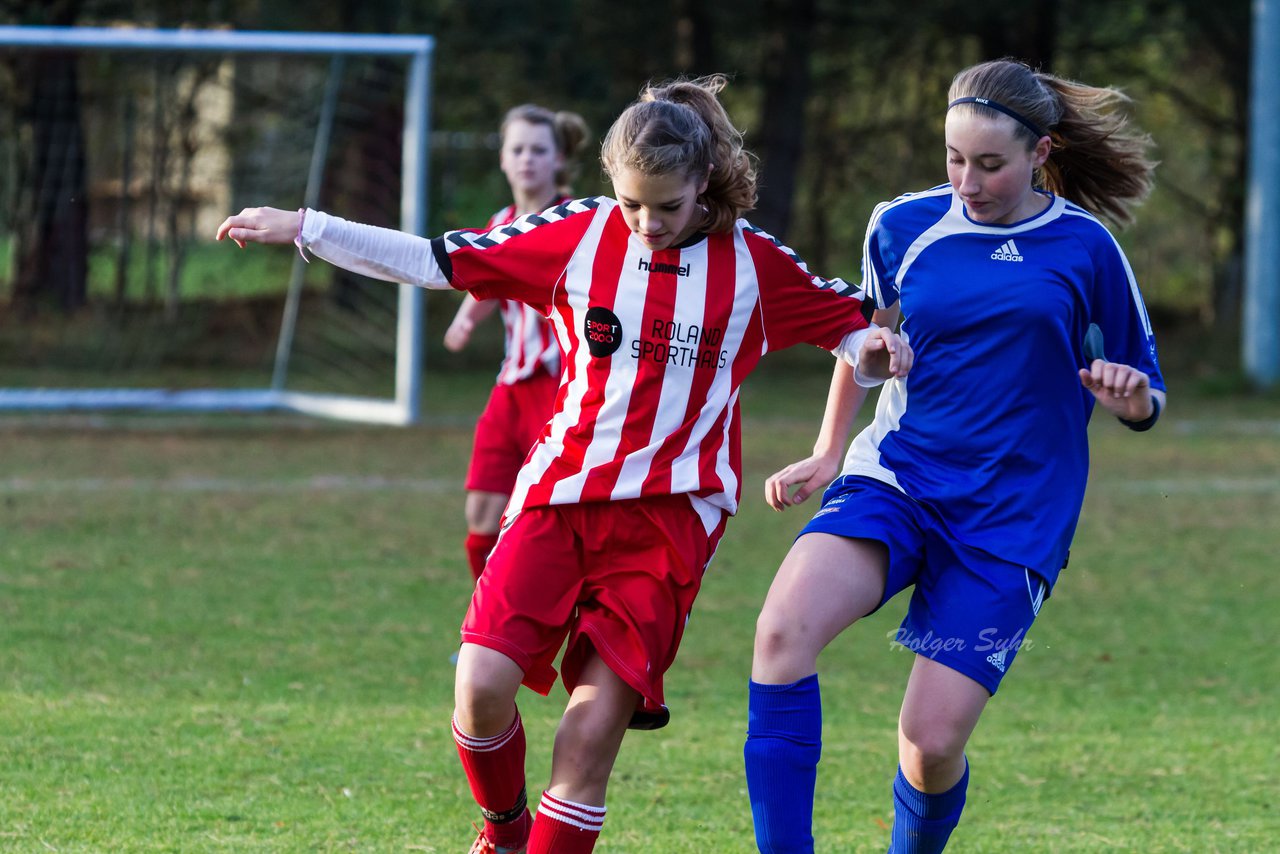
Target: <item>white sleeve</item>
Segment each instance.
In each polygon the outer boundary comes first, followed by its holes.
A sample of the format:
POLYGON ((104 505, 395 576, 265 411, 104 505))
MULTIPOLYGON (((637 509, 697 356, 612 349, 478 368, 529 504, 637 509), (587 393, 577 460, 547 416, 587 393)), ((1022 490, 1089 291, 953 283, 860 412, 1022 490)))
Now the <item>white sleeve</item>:
POLYGON ((879 327, 872 322, 868 327, 851 332, 843 338, 837 347, 832 350, 833 355, 844 360, 854 368, 854 379, 857 384, 865 388, 872 388, 880 385, 886 380, 877 378, 867 377, 861 370, 859 364, 859 354, 862 343, 873 330, 879 327))
POLYGON ((310 208, 305 211, 300 238, 300 246, 338 267, 381 280, 400 282, 433 289, 448 289, 450 285, 434 256, 429 239, 391 229, 351 222, 310 208))

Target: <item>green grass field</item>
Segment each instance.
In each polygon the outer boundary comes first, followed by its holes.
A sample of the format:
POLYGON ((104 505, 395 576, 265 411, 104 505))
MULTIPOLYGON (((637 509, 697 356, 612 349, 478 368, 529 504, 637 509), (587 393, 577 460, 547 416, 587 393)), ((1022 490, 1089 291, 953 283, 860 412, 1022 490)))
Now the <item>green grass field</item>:
MULTIPOLYGON (((2 416, 0 428, 0 851, 465 852, 475 817, 450 737, 452 653, 468 593, 459 489, 470 445, 469 422, 486 395, 490 372, 428 378, 428 423, 411 429, 367 428, 286 417, 2 416)), ((1280 846, 1280 674, 1274 652, 1280 597, 1276 566, 1280 512, 1280 400, 1187 399, 1174 394, 1170 413, 1154 432, 1136 437, 1106 418, 1094 424, 1094 475, 1069 568, 972 741, 970 801, 950 852, 1267 852, 1280 846)), ((776 515, 759 501, 761 479, 811 446, 827 379, 822 371, 758 376, 746 396, 746 495, 707 580, 667 688, 675 720, 665 731, 629 735, 613 777, 601 853, 754 851, 740 762, 754 616, 789 541, 813 508, 776 515)), ((822 659, 826 730, 816 815, 820 852, 881 852, 887 847, 897 708, 910 660, 887 641, 905 606, 902 598, 843 636, 822 659)), ((547 778, 550 740, 565 697, 558 687, 549 700, 523 692, 532 798, 547 778)))

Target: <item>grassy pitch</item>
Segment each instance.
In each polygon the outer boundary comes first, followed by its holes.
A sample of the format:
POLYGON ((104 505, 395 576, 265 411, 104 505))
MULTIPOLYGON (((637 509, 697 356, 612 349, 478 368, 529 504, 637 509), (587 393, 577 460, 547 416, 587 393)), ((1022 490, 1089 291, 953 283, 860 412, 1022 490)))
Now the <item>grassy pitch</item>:
MULTIPOLYGON (((449 735, 453 651, 468 593, 460 487, 470 443, 468 418, 481 408, 490 376, 430 377, 427 424, 404 430, 347 426, 288 418, 4 417, 0 430, 0 851, 113 851, 465 851, 475 816, 449 735)), ((1175 395, 1170 413, 1154 432, 1136 437, 1106 418, 1093 425, 1094 473, 1070 565, 972 742, 969 803, 950 850, 962 852, 1046 851, 1257 852, 1280 840, 1278 684, 1274 644, 1280 601, 1276 570, 1280 508, 1280 401, 1190 401, 1175 395)), ((740 763, 753 622, 773 571, 813 507, 775 515, 759 499, 762 477, 809 449, 821 411, 825 375, 758 377, 745 396, 745 500, 711 569, 667 688, 674 721, 665 731, 629 734, 612 781, 601 852, 754 851, 740 763)), ((897 710, 910 659, 887 641, 906 604, 900 598, 838 639, 821 661, 826 727, 816 818, 819 851, 882 851, 887 847, 897 710)), ((547 778, 550 741, 565 697, 558 687, 549 700, 523 692, 532 801, 547 778)))

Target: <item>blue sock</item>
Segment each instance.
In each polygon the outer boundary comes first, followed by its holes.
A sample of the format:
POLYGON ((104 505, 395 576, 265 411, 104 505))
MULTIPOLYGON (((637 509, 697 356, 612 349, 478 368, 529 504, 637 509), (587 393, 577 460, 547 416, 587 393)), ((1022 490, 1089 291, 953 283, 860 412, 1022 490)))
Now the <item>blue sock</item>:
POLYGON ((937 794, 927 794, 916 789, 907 781, 899 767, 893 786, 895 816, 892 832, 889 854, 938 854, 943 851, 951 833, 957 825, 964 806, 969 778, 969 768, 966 760, 965 770, 961 779, 948 791, 937 794))
POLYGON ((790 684, 768 685, 750 682, 748 729, 744 753, 747 781, 758 848, 762 854, 809 854, 813 853, 812 816, 818 763, 821 753, 822 713, 817 673, 790 684))

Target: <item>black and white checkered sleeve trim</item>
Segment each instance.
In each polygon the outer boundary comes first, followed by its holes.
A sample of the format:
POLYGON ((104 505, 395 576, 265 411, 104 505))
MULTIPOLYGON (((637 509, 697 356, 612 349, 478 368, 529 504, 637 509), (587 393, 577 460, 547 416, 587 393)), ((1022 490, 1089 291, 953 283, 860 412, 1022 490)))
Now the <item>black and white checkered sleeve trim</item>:
POLYGON ((752 234, 766 240, 788 257, 805 273, 809 276, 814 285, 822 289, 830 290, 841 296, 857 298, 862 301, 862 314, 869 321, 875 309, 874 302, 863 288, 854 286, 842 278, 826 278, 812 274, 805 263, 796 252, 762 229, 743 220, 741 221, 744 232, 752 234))
POLYGON ((594 210, 600 206, 601 201, 598 196, 565 202, 538 213, 528 214, 511 222, 488 231, 456 231, 448 232, 433 241, 433 248, 439 262, 442 252, 449 253, 466 248, 483 250, 498 246, 510 239, 538 227, 562 220, 575 214, 594 210))

